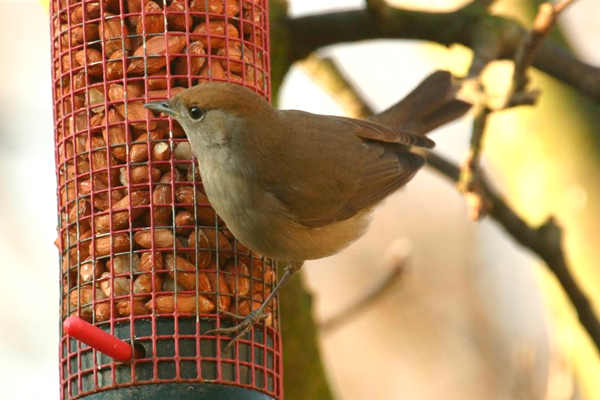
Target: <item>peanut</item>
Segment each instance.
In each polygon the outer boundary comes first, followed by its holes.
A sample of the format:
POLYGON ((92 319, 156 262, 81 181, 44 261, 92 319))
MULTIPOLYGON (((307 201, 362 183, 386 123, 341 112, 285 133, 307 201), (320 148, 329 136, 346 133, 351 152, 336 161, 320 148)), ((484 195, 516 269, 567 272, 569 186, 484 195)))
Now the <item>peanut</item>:
POLYGON ((140 271, 144 271, 146 272, 151 271, 156 272, 154 271, 159 271, 164 269, 164 259, 162 253, 158 252, 152 253, 143 253, 140 259, 140 271))
MULTIPOLYGON (((224 37, 226 36, 231 39, 235 39, 239 38, 239 32, 235 26, 229 23, 226 24, 222 21, 211 21, 210 23, 204 22, 200 23, 192 32, 192 38, 195 40, 199 40, 205 48, 219 48, 225 46, 226 41, 224 37)), ((198 1, 203 2, 203 0, 199 0, 198 1)))
POLYGON ((162 284, 162 279, 157 275, 148 274, 144 274, 138 276, 135 280, 133 286, 133 294, 145 294, 152 293, 154 287, 154 291, 160 291, 162 284))
POLYGON ((111 214, 100 216, 95 219, 95 229, 96 233, 104 233, 109 232, 111 226, 110 224, 111 216, 112 214, 112 230, 121 230, 127 228, 129 224, 129 208, 131 208, 131 219, 134 220, 140 216, 145 210, 142 206, 149 204, 149 192, 145 191, 136 191, 125 197, 113 205, 111 214), (117 212, 119 210, 126 210, 117 212))
POLYGON ((168 11, 167 19, 168 23, 168 27, 172 30, 179 31, 185 31, 192 28, 193 23, 193 19, 191 15, 187 15, 187 19, 184 12, 185 10, 185 5, 184 1, 180 0, 174 0, 167 9, 168 11))
MULTIPOLYGON (((133 301, 133 315, 146 315, 151 313, 144 305, 144 299, 139 297, 135 297, 133 301)), ((128 300, 123 300, 119 301, 117 305, 118 313, 122 316, 130 316, 132 307, 131 306, 131 301, 127 299, 128 300)))
MULTIPOLYGON (((154 229, 154 248, 173 248, 174 244, 174 239, 173 232, 169 229, 154 229)), ((152 232, 149 230, 143 230, 135 233, 133 239, 136 244, 141 247, 148 249, 152 248, 152 232)))
MULTIPOLYGON (((145 306, 148 310, 152 310, 158 314, 173 314, 176 309, 178 314, 191 314, 196 313, 196 296, 192 295, 182 295, 177 295, 176 301, 173 295, 162 295, 158 296, 153 300, 148 301, 145 306)), ((215 306, 213 302, 203 295, 198 295, 198 313, 208 313, 214 310, 215 306)))
POLYGON ((108 255, 112 253, 118 253, 125 252, 130 250, 130 240, 128 234, 115 234, 111 236, 106 236, 100 237, 95 239, 95 253, 92 247, 92 243, 90 243, 90 253, 95 254, 96 257, 108 255))
POLYGON ((206 274, 202 272, 196 272, 196 269, 194 265, 180 256, 176 256, 172 254, 167 254, 165 257, 165 267, 170 270, 169 276, 173 279, 185 290, 195 290, 197 286, 201 292, 211 292, 211 287, 210 282, 206 274))

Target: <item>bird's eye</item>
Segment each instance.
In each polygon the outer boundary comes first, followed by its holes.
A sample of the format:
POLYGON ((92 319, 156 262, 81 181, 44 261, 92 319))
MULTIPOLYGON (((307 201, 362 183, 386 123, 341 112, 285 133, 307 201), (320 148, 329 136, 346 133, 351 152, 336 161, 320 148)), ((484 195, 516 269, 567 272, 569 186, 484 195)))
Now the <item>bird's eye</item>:
POLYGON ((197 107, 191 107, 189 110, 190 117, 195 120, 198 121, 202 120, 204 117, 206 113, 206 111, 197 107))

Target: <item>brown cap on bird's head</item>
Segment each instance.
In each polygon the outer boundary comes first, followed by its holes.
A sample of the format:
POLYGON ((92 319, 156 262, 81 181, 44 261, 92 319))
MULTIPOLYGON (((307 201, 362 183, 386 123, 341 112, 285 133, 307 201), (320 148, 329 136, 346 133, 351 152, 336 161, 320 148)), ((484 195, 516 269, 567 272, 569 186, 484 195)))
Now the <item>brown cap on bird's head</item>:
POLYGON ((246 116, 259 113, 263 110, 272 108, 268 102, 258 95, 250 90, 240 85, 226 82, 210 82, 189 88, 167 101, 152 102, 144 105, 146 108, 167 114, 177 118, 179 109, 190 109, 194 107, 207 111, 218 109, 229 113, 233 115, 241 115, 246 116))

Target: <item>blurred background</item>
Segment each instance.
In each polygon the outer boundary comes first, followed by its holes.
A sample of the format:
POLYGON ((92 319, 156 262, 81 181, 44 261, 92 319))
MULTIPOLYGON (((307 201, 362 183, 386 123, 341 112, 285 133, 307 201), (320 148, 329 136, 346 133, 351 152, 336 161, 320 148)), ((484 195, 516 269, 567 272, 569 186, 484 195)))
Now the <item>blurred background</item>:
MULTIPOLYGON (((448 181, 425 168, 407 187, 389 198, 377 211, 369 234, 341 254, 306 264, 303 274, 313 294, 317 321, 327 320, 372 289, 401 260, 405 260, 401 278, 383 298, 343 325, 322 334, 322 352, 332 387, 338 399, 600 399, 600 365, 597 352, 577 322, 577 318, 554 278, 536 257, 523 250, 489 219, 476 224, 467 219, 464 200, 448 181)), ((3 273, 0 283, 0 399, 58 399, 58 253, 53 244, 56 234, 56 182, 54 160, 48 9, 39 1, 0 1, 0 91, 0 263, 3 273)), ((565 229, 565 248, 577 280, 596 305, 600 304, 600 274, 597 263, 600 234, 600 195, 598 107, 549 77, 534 72, 533 86, 544 90, 536 108, 523 108, 493 115, 485 146, 484 165, 492 181, 516 211, 534 226, 554 214, 565 229)), ((434 69, 442 68, 465 74, 471 53, 463 47, 388 40, 336 46, 321 52, 336 59, 378 111, 394 103, 434 69)), ((562 15, 560 28, 577 55, 588 62, 600 66, 600 1, 579 0, 562 15)), ((279 106, 327 114, 343 114, 343 110, 298 67, 292 69, 283 86, 279 106)), ((468 116, 433 133, 439 151, 458 162, 466 154, 471 124, 468 116)), ((300 0, 290 2, 290 13, 296 16, 319 12, 363 7, 363 0, 300 0)), ((530 1, 499 0, 494 9, 529 26, 536 8, 530 1)), ((503 93, 510 78, 510 62, 496 62, 484 76, 492 92, 503 93)), ((447 1, 390 0, 394 5, 434 10, 450 10, 465 2, 447 1)))

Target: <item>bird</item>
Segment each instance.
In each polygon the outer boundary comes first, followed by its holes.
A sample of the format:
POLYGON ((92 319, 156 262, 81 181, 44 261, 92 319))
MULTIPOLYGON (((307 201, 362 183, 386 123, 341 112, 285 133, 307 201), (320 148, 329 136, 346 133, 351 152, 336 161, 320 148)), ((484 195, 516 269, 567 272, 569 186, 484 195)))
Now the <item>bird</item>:
POLYGON ((436 71, 427 78, 403 100, 369 120, 317 114, 296 110, 279 110, 251 90, 238 84, 225 82, 210 82, 188 88, 168 100, 146 103, 145 108, 170 116, 179 122, 185 132, 198 163, 203 186, 209 202, 237 239, 250 249, 264 256, 288 262, 282 277, 260 307, 244 317, 224 313, 241 321, 232 327, 214 329, 210 332, 231 335, 233 343, 266 317, 265 311, 268 304, 307 260, 319 259, 336 254, 361 237, 367 229, 375 206, 410 181, 425 162, 424 156, 415 152, 416 148, 431 149, 435 143, 423 134, 466 113, 471 105, 456 98, 451 75, 448 71, 436 71))

